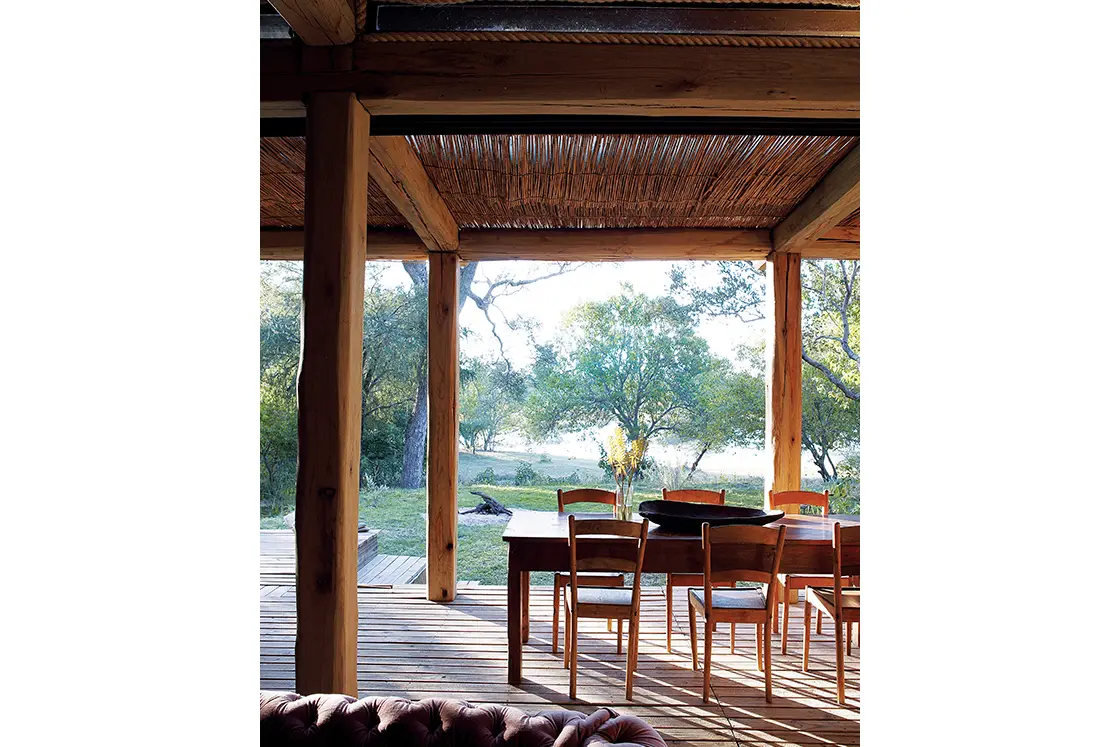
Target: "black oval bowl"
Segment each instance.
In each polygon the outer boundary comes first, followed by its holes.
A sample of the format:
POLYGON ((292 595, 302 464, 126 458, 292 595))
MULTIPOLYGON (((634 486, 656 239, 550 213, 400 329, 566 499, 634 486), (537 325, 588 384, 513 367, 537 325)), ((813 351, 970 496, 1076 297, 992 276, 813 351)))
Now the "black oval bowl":
POLYGON ((760 509, 732 506, 725 506, 658 499, 640 502, 638 509, 639 514, 669 531, 694 534, 699 534, 703 523, 708 523, 713 526, 728 525, 765 525, 781 519, 785 514, 781 511, 768 511, 760 509))

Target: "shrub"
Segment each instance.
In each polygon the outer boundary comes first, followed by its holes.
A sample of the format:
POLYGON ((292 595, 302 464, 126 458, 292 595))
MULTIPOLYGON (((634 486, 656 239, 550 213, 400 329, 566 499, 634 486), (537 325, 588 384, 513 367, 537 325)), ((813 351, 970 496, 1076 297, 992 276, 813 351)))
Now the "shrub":
POLYGON ((520 486, 531 485, 541 480, 542 476, 533 469, 532 465, 525 461, 519 461, 514 478, 514 484, 520 486))
POLYGON ((476 474, 472 484, 485 484, 492 485, 497 484, 498 478, 495 472, 492 468, 488 467, 476 474))
POLYGON ((644 483, 671 490, 676 490, 683 487, 688 477, 687 465, 683 463, 671 463, 667 460, 661 461, 653 461, 652 467, 645 476, 644 483))
POLYGON ((539 458, 539 463, 545 464, 552 463, 552 459, 550 455, 546 454, 542 454, 539 458))

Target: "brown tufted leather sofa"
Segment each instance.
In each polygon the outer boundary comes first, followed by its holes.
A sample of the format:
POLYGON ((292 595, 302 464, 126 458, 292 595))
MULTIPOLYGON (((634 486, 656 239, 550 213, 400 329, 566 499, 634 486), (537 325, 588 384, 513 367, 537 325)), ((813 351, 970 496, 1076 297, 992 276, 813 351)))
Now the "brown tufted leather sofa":
POLYGON ((531 716, 515 708, 498 705, 476 705, 457 700, 429 699, 418 701, 389 697, 368 697, 359 700, 349 696, 329 694, 302 696, 292 693, 261 691, 260 696, 260 747, 283 747, 299 745, 335 746, 450 747, 595 747, 610 745, 633 747, 667 747, 661 737, 644 721, 603 708, 589 715, 567 710, 544 711, 531 716))

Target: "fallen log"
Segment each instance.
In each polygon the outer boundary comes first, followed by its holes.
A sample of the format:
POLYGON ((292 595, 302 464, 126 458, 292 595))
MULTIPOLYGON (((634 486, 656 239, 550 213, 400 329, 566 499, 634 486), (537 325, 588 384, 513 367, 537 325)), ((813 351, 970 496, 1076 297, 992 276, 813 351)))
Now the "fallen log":
POLYGON ((474 495, 480 496, 484 501, 472 509, 461 511, 460 514, 465 514, 512 515, 512 511, 493 498, 479 491, 469 491, 474 495))

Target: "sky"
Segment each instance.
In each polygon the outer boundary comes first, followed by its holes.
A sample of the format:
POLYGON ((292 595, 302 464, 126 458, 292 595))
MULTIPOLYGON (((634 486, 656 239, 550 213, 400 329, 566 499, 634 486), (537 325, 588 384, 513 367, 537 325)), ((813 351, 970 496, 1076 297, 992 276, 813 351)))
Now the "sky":
MULTIPOLYGON (((535 318, 541 323, 536 335, 540 341, 553 338, 560 330, 565 316, 572 307, 587 301, 601 301, 622 291, 622 285, 627 282, 637 291, 653 296, 666 294, 670 285, 669 271, 674 263, 666 261, 633 261, 624 263, 588 263, 567 274, 539 281, 500 301, 501 310, 509 320, 522 316, 535 318)), ((736 349, 743 343, 756 343, 764 340, 765 326, 762 322, 746 323, 734 318, 702 321, 697 329, 713 352, 732 361, 736 360, 736 349)), ((498 345, 483 314, 471 301, 463 306, 459 324, 471 332, 461 343, 461 354, 472 357, 498 355, 498 345)), ((705 455, 700 466, 708 472, 744 475, 762 475, 765 456, 758 450, 734 449, 705 455)), ((475 289, 486 288, 481 279, 494 279, 504 275, 519 278, 548 274, 557 263, 517 261, 513 262, 485 262, 477 271, 475 289)), ((597 457, 595 446, 576 435, 566 435, 547 445, 533 445, 512 437, 503 439, 503 447, 516 450, 534 449, 555 455, 597 457)), ((509 359, 516 368, 527 368, 532 362, 532 347, 526 334, 503 326, 498 326, 509 359)), ((654 458, 682 464, 690 459, 691 451, 656 442, 650 450, 654 458)), ((399 262, 386 262, 382 282, 410 286, 411 282, 399 262)), ((714 269, 694 266, 697 280, 712 284, 717 279, 714 269)), ((602 443, 613 426, 606 426, 588 436, 602 443)), ((811 460, 802 457, 803 475, 816 475, 811 460)))

